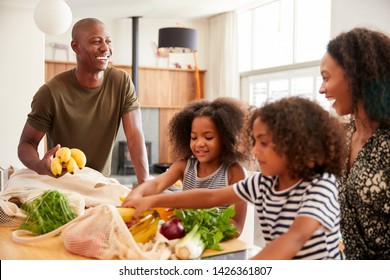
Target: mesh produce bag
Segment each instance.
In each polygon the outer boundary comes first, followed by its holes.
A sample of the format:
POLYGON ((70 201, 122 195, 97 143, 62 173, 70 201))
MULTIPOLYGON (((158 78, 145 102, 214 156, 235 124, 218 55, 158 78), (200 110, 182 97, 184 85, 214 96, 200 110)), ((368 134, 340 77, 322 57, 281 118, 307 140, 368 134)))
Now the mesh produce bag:
POLYGON ((12 237, 15 242, 22 243, 27 243, 40 241, 61 233, 65 248, 70 252, 74 254, 86 257, 100 259, 131 259, 136 260, 151 259, 155 260, 162 259, 168 259, 171 254, 170 249, 165 246, 159 246, 157 241, 151 250, 145 251, 138 246, 115 206, 103 204, 92 208, 87 209, 83 215, 78 217, 61 227, 49 233, 38 236, 31 236, 31 233, 21 230, 14 231, 12 237))
POLYGON ((8 200, 0 199, 0 226, 20 226, 26 217, 26 216, 18 207, 15 203, 9 202, 8 200))

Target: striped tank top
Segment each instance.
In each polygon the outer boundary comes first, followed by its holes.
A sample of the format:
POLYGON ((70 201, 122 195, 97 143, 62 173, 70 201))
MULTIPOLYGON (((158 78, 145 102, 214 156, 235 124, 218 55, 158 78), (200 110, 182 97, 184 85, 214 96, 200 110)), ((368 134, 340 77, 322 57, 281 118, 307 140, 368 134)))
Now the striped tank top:
POLYGON ((200 178, 197 175, 197 168, 199 161, 195 158, 191 158, 187 160, 187 165, 184 173, 183 184, 183 191, 187 190, 199 188, 204 188, 215 189, 228 186, 228 169, 230 165, 224 163, 213 173, 206 177, 200 178))

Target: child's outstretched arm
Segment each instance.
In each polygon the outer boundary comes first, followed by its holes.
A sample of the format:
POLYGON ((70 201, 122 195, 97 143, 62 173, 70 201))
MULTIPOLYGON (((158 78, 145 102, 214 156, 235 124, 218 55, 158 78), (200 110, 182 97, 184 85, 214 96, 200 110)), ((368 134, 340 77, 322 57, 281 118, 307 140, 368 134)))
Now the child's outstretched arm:
POLYGON ((161 193, 162 192, 172 186, 177 181, 182 179, 183 175, 186 165, 186 160, 181 160, 172 164, 167 171, 161 174, 152 180, 146 181, 130 192, 125 200, 122 204, 122 206, 126 206, 128 200, 133 199, 139 199, 142 197, 161 193))
POLYGON ((301 250, 304 245, 311 237, 314 233, 316 229, 320 226, 320 222, 312 218, 308 217, 301 216, 297 217, 287 232, 281 235, 270 243, 255 256, 251 259, 259 259, 276 260, 291 259, 301 250))
POLYGON ((137 218, 139 214, 146 210, 156 207, 177 208, 192 208, 196 209, 216 207, 222 205, 233 204, 241 200, 234 191, 232 186, 228 186, 220 189, 196 189, 187 191, 164 194, 152 195, 137 199, 127 199, 123 204, 123 206, 136 208, 133 218, 137 218))
MULTIPOLYGON (((240 233, 243 231, 244 226, 246 218, 247 210, 247 203, 242 200, 234 204, 235 210, 235 215, 232 219, 232 221, 234 225, 240 233)), ((228 171, 229 173, 229 185, 232 185, 237 182, 246 178, 246 173, 244 169, 240 164, 236 163, 230 166, 228 171)))

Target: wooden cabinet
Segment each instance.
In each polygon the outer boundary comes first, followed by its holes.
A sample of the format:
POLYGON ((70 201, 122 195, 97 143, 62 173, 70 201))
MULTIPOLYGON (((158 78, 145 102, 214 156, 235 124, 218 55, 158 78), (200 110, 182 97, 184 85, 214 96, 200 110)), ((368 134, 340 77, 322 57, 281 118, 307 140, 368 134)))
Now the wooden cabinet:
MULTIPOLYGON (((195 70, 188 70, 164 68, 143 67, 139 67, 138 96, 143 108, 181 108, 190 101, 196 99, 196 87, 195 70)), ((73 68, 77 65, 73 62, 46 61, 45 66, 45 80, 47 81, 57 74, 73 68)), ((201 99, 204 95, 204 80, 205 70, 199 71, 200 81, 200 87, 201 99)), ((132 66, 116 65, 111 66, 122 69, 129 73, 131 77, 132 66)))
MULTIPOLYGON (((195 72, 192 70, 170 69, 162 68, 140 67, 139 70, 138 93, 140 101, 143 107, 150 108, 181 108, 190 101, 196 99, 196 87, 195 72)), ((203 87, 205 71, 200 71, 201 97, 205 96, 203 87)), ((113 66, 125 70, 131 75, 131 66, 115 65, 113 66)))
MULTIPOLYGON (((159 162, 172 162, 173 160, 168 149, 167 125, 172 116, 183 108, 190 101, 196 99, 196 87, 195 70, 190 70, 163 68, 144 67, 139 67, 138 94, 142 108, 159 108, 159 162)), ((77 65, 73 62, 55 61, 45 61, 45 80, 47 81, 57 74, 73 68, 77 65)), ((201 99, 204 97, 204 81, 205 71, 200 69, 199 74, 201 99)), ((123 65, 111 65, 114 67, 127 71, 131 77, 132 67, 123 65)))
MULTIPOLYGON (((175 113, 179 111, 190 101, 196 99, 196 85, 195 72, 190 70, 139 67, 139 74, 138 88, 140 102, 143 108, 159 108, 159 162, 170 163, 174 161, 168 148, 169 147, 167 125, 169 121, 175 113)), ((204 95, 204 77, 205 71, 200 71, 201 99, 204 95)), ((131 75, 131 67, 127 66, 116 65, 116 67, 123 69, 131 75)))
POLYGON ((45 61, 45 81, 48 81, 56 75, 63 72, 74 68, 75 66, 76 68, 76 63, 72 62, 68 62, 50 61, 45 61))

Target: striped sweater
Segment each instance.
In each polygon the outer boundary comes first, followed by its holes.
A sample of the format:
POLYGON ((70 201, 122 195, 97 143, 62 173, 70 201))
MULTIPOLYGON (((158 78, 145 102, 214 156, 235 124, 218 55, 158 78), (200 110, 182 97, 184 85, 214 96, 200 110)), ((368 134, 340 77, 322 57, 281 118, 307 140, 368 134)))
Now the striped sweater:
POLYGON ((321 225, 304 245, 302 249, 296 254, 295 259, 342 259, 343 257, 339 250, 338 243, 339 239, 340 213, 338 198, 338 191, 335 176, 328 173, 318 174, 308 181, 301 181, 287 189, 282 191, 276 191, 277 177, 263 177, 261 173, 257 173, 233 185, 234 189, 237 194, 245 200, 255 205, 256 212, 266 244, 267 244, 287 231, 297 216, 304 216, 312 218, 318 221, 321 225))

